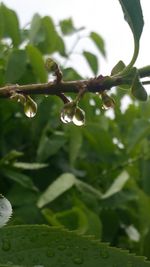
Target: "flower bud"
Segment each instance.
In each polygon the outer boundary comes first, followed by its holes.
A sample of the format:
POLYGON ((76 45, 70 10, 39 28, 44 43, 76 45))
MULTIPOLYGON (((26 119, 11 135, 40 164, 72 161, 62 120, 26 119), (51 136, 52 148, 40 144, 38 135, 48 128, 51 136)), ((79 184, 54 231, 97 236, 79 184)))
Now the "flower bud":
POLYGON ((57 63, 52 59, 50 58, 48 58, 45 63, 45 66, 48 72, 55 72, 58 67, 57 63))

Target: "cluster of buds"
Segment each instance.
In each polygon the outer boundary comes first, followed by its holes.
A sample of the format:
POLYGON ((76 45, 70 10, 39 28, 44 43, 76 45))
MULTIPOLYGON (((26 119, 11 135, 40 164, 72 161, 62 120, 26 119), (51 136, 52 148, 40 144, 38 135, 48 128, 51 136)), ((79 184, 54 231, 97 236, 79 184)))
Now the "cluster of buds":
POLYGON ((56 82, 59 83, 62 79, 62 73, 59 66, 53 59, 49 58, 48 57, 45 63, 45 66, 46 70, 50 73, 54 73, 54 74, 56 78, 56 82))

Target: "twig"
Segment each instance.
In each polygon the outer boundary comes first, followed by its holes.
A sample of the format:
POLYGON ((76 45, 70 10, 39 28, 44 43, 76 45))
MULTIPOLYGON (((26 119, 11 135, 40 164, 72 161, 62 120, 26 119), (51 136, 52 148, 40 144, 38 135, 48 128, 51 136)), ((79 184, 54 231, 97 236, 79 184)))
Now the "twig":
MULTIPOLYGON (((86 80, 74 81, 64 81, 56 82, 56 81, 45 83, 36 84, 18 85, 19 84, 13 85, 8 85, 0 88, 0 98, 9 98, 15 93, 19 93, 25 95, 41 95, 39 94, 48 95, 57 95, 65 93, 78 93, 80 89, 85 89, 87 93, 88 92, 99 93, 104 91, 105 90, 110 90, 112 87, 125 84, 131 84, 131 77, 118 77, 104 76, 100 75, 100 76, 90 79, 86 80)), ((150 66, 146 66, 146 67, 139 69, 139 73, 141 79, 142 78, 150 76, 150 66)))

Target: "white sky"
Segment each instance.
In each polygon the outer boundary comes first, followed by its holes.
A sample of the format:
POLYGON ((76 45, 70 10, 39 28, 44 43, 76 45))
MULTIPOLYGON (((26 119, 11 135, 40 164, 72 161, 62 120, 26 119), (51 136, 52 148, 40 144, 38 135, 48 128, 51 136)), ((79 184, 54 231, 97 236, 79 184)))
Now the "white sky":
MULTIPOLYGON (((104 39, 106 44, 107 62, 100 58, 100 72, 103 74, 109 74, 113 66, 121 59, 126 63, 129 63, 133 50, 133 44, 131 32, 127 24, 124 20, 122 11, 118 0, 48 0, 3 0, 3 3, 17 11, 21 24, 24 25, 30 21, 34 13, 38 13, 42 15, 51 15, 56 25, 61 19, 65 18, 72 17, 75 25, 77 27, 85 26, 88 30, 99 32, 104 39)), ((139 67, 150 64, 150 18, 149 14, 150 10, 150 0, 141 0, 145 23, 144 29, 141 40, 140 54, 136 64, 139 67)), ((73 63, 80 71, 84 76, 92 76, 92 74, 83 60, 76 55, 72 59, 73 63)), ((80 48, 98 53, 95 47, 85 39, 79 45, 80 48)))

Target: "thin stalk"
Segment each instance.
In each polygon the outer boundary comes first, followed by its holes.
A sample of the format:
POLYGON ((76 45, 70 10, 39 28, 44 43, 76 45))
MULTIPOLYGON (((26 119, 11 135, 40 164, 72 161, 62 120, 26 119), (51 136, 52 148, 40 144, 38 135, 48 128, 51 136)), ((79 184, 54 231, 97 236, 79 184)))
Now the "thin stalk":
POLYGON ((137 41, 134 37, 134 52, 132 58, 130 62, 123 70, 124 71, 119 72, 116 76, 118 76, 128 74, 128 73, 133 66, 136 61, 137 58, 139 53, 139 42, 137 42, 137 41))

